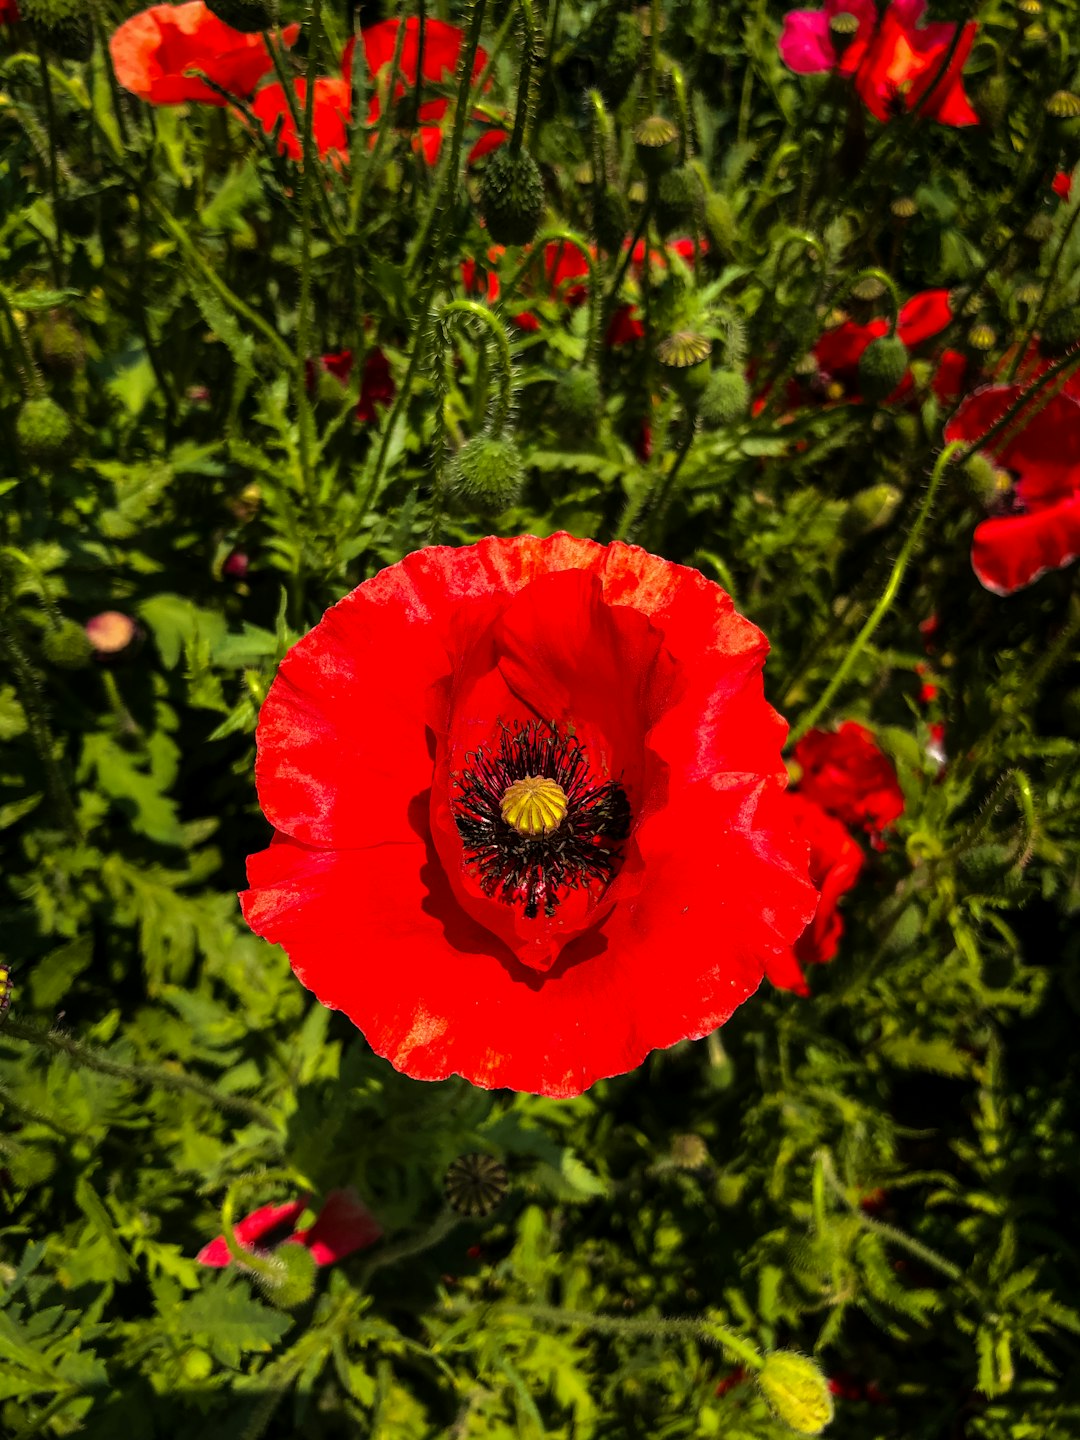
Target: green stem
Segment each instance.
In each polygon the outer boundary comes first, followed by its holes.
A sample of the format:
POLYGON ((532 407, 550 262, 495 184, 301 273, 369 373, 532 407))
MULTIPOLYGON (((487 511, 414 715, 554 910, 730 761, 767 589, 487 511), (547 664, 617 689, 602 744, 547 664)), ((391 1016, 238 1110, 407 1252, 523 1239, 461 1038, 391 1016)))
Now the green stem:
POLYGON ((1060 263, 1069 240, 1080 218, 1080 200, 1077 201, 1062 232, 1049 267, 1042 293, 1025 334, 1017 349, 1008 373, 1008 382, 1012 383, 1043 317, 1060 263))
POLYGON ((522 55, 519 73, 513 130, 509 142, 510 153, 515 157, 519 154, 527 138, 533 105, 532 93, 536 63, 541 57, 539 52, 540 36, 536 28, 534 12, 531 0, 518 0, 522 18, 522 55))
POLYGON ((211 1085, 183 1072, 150 1065, 124 1064, 110 1060, 99 1052, 58 1030, 45 1030, 20 1022, 9 1017, 0 1028, 0 1038, 16 1038, 54 1052, 66 1054, 74 1063, 92 1071, 132 1082, 167 1090, 195 1094, 221 1109, 234 1112, 268 1130, 277 1131, 279 1127, 269 1112, 256 1102, 222 1092, 211 1085))
POLYGON ((500 435, 506 428, 513 401, 513 364, 506 330, 491 310, 477 301, 458 299, 448 303, 439 311, 437 325, 441 340, 439 362, 443 364, 443 348, 449 344, 449 318, 455 315, 467 315, 479 320, 487 327, 489 334, 489 345, 493 345, 499 374, 499 394, 488 423, 489 431, 500 435))
MULTIPOLYGON (((373 149, 362 164, 357 164, 357 150, 363 148, 356 143, 363 132, 364 94, 359 82, 354 79, 352 101, 356 108, 350 133, 350 150, 353 173, 350 191, 350 232, 354 237, 359 229, 368 180, 379 173, 379 164, 390 132, 394 106, 393 99, 406 33, 406 25, 400 24, 396 32, 394 52, 383 82, 376 85, 379 120, 373 149)), ((353 76, 357 75, 364 62, 363 46, 358 37, 353 53, 353 76)))
MULTIPOLYGON (((49 181, 51 204, 56 235, 58 266, 61 262, 63 250, 63 235, 59 205, 59 192, 57 138, 57 120, 49 67, 42 39, 39 33, 36 37, 36 45, 39 61, 49 141, 49 181)), ((57 283, 61 284, 62 276, 57 274, 57 283)))
POLYGON ((362 1290, 367 1289, 371 1276, 381 1269, 424 1252, 438 1244, 462 1222, 462 1217, 449 1209, 444 1209, 430 1226, 420 1233, 379 1249, 362 1269, 359 1284, 362 1290))
POLYGON ((26 715, 31 739, 42 765, 51 802, 60 826, 72 841, 80 841, 81 834, 75 809, 61 765, 55 754, 55 744, 45 707, 41 700, 39 680, 14 638, 6 617, 0 618, 0 652, 5 656, 15 680, 16 693, 26 715))
POLYGON ((941 452, 935 465, 927 491, 913 525, 896 561, 881 597, 851 645, 819 700, 793 729, 788 738, 788 748, 797 743, 825 712, 845 682, 856 662, 889 610, 920 540, 938 489, 950 463, 964 447, 960 442, 951 442, 941 452))
POLYGON ((648 73, 648 91, 649 113, 655 115, 658 101, 659 41, 662 13, 661 0, 650 0, 650 23, 648 73))
MULTIPOLYGON (((675 488, 675 482, 693 443, 697 428, 695 414, 688 411, 684 417, 685 431, 673 464, 662 480, 655 494, 655 501, 651 508, 650 531, 654 544, 659 546, 662 534, 662 528, 675 488)), ((625 515, 618 538, 630 539, 635 525, 627 525, 625 515)))
POLYGON ((310 496, 313 492, 313 478, 311 464, 313 417, 306 384, 306 367, 311 347, 310 320, 312 277, 311 270, 312 200, 317 158, 313 133, 317 69, 322 35, 322 0, 311 0, 308 69, 302 132, 301 239, 301 278, 297 322, 297 336, 294 377, 298 415, 299 461, 305 493, 310 496))
POLYGON ((241 1175, 229 1185, 221 1210, 221 1222, 226 1246, 232 1259, 261 1277, 271 1287, 280 1280, 280 1272, 271 1257, 259 1254, 241 1245, 235 1234, 235 1218, 240 1196, 256 1185, 261 1187, 274 1182, 284 1182, 295 1186, 297 1178, 291 1170, 281 1168, 253 1174, 241 1175))
POLYGON ((506 308, 507 300, 516 290, 529 270, 538 259, 546 261, 546 248, 550 243, 568 244, 577 250, 586 265, 588 278, 587 291, 588 313, 586 363, 594 361, 599 351, 601 309, 596 262, 584 237, 567 228, 555 228, 539 233, 519 266, 503 288, 500 297, 500 310, 506 308))
POLYGON ((0 311, 6 319, 12 339, 12 345, 17 354, 21 367, 24 392, 28 399, 44 395, 44 387, 41 376, 20 328, 16 321, 10 301, 4 289, 0 286, 0 311))

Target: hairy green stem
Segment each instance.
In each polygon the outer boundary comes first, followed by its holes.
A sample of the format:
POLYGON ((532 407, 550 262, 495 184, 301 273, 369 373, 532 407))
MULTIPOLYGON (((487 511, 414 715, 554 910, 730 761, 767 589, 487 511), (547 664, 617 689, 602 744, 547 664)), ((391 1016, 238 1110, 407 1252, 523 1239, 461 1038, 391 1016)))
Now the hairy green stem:
POLYGON ((1012 383, 1034 337, 1044 314, 1063 254, 1080 217, 1080 199, 1078 199, 1063 230, 1050 263, 1043 290, 1026 331, 1018 346, 1008 373, 1008 382, 1012 383))
POLYGON ((298 305, 294 378, 298 416, 299 460, 304 490, 309 497, 314 493, 311 454, 313 442, 313 415, 306 382, 306 368, 311 347, 312 231, 313 186, 316 182, 317 155, 313 134, 317 69, 322 36, 322 0, 311 0, 308 69, 302 136, 302 176, 300 210, 301 238, 300 292, 298 305))
POLYGON ((513 129, 509 143, 510 153, 517 157, 526 141, 533 107, 533 90, 536 64, 539 59, 540 35, 537 29, 531 0, 518 0, 522 21, 522 53, 518 81, 513 129))
POLYGON ((493 350, 498 372, 499 384, 498 397, 489 422, 490 432, 500 435, 506 428, 513 401, 513 366, 509 343, 505 328, 490 309, 476 301, 460 299, 448 303, 438 312, 437 326, 440 342, 439 364, 443 364, 443 354, 449 343, 449 320, 456 315, 466 315, 482 321, 488 331, 488 345, 493 350))
POLYGON ((48 718, 40 693, 40 682, 15 639, 6 616, 0 616, 0 654, 4 655, 15 681, 16 693, 26 715, 31 739, 45 772, 46 786, 58 823, 72 841, 80 841, 81 835, 76 812, 62 767, 55 754, 55 744, 48 718))

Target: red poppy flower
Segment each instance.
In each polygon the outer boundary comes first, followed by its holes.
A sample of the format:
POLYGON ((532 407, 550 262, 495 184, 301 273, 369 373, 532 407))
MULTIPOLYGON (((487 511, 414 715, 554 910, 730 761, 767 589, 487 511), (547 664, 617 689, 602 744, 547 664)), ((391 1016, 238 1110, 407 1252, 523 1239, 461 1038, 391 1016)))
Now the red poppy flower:
POLYGON ((809 871, 811 883, 820 891, 818 906, 813 920, 793 947, 767 966, 766 973, 775 986, 803 995, 810 994, 803 970, 810 963, 827 963, 835 957, 844 928, 838 905, 841 897, 856 884, 863 862, 862 850, 843 825, 802 794, 789 792, 786 798, 789 815, 799 833, 809 846, 809 871))
MULTIPOLYGON (((1080 555, 1080 400, 1064 391, 1055 395, 1018 430, 1009 427, 986 448, 992 459, 1015 478, 1012 489, 1001 498, 1007 512, 981 522, 974 532, 971 558, 974 571, 984 588, 1004 596, 1033 583, 1049 570, 1065 567, 1080 555)), ((1024 391, 1020 385, 987 386, 968 397, 944 430, 946 440, 977 441, 1006 413, 1024 391)))
MULTIPOLYGON (((858 366, 862 355, 872 341, 885 335, 889 328, 888 321, 879 317, 865 324, 847 320, 823 333, 812 351, 825 378, 843 387, 846 399, 858 399, 858 366)), ((936 289, 917 293, 901 306, 897 318, 896 335, 909 350, 917 349, 945 329, 953 319, 948 289, 936 289)), ((895 403, 911 390, 912 382, 909 373, 887 399, 887 403, 895 403)))
MULTIPOLYGON (((152 104, 178 104, 189 100, 223 107, 227 100, 188 71, 199 71, 234 96, 248 96, 273 66, 262 35, 237 32, 214 15, 202 0, 186 0, 186 4, 158 4, 129 18, 114 31, 108 43, 117 82, 127 90, 152 104)), ((293 24, 281 32, 286 44, 291 45, 299 35, 299 25, 293 24)))
POLYGON ((799 782, 799 793, 845 825, 861 828, 871 835, 878 835, 904 811, 904 800, 893 765, 878 747, 870 731, 855 721, 845 721, 835 733, 812 728, 795 746, 794 757, 802 772, 799 782))
POLYGON ((1053 192, 1062 199, 1068 201, 1071 195, 1072 181, 1072 174, 1068 172, 1058 172, 1053 179, 1052 186, 1053 192))
MULTIPOLYGON (((393 378, 388 357, 378 345, 366 351, 360 392, 354 418, 360 422, 371 423, 377 418, 377 406, 390 406, 396 395, 396 385, 393 378)), ((319 363, 322 369, 346 385, 351 377, 353 362, 353 351, 346 349, 321 356, 319 363)), ((307 380, 309 390, 313 388, 315 377, 314 366, 310 364, 307 380)))
POLYGON ((885 13, 858 64, 854 79, 856 90, 871 113, 883 122, 901 110, 918 110, 923 117, 958 127, 980 123, 963 89, 963 69, 972 48, 978 28, 977 22, 967 22, 955 50, 951 50, 956 26, 947 22, 919 25, 911 17, 916 10, 920 16, 924 6, 902 6, 895 2, 885 13))
MULTIPOLYGON (((431 17, 424 24, 422 60, 420 52, 420 26, 417 16, 405 20, 406 31, 392 100, 396 103, 411 89, 426 82, 447 84, 455 79, 465 33, 458 27, 431 17)), ((400 21, 392 18, 362 30, 361 37, 368 74, 373 79, 393 60, 400 21)), ((441 124, 421 123, 414 141, 415 146, 429 164, 436 163, 441 146, 442 132, 441 124)), ((449 100, 444 96, 424 101, 418 107, 417 118, 420 122, 443 121, 449 108, 449 100)), ((470 155, 470 160, 497 147, 501 140, 494 139, 496 132, 505 139, 505 132, 490 130, 478 141, 470 155)), ((354 36, 346 45, 343 57, 343 79, 351 89, 352 63, 356 41, 354 36)), ((478 46, 473 65, 472 78, 474 84, 487 65, 487 52, 478 46)), ((367 120, 370 127, 380 119, 379 95, 374 93, 370 97, 367 120)))
POLYGON ((815 896, 805 877, 806 851, 787 820, 779 748, 785 726, 763 699, 761 671, 768 644, 720 588, 699 574, 618 542, 607 547, 561 534, 421 550, 366 582, 339 603, 285 658, 260 716, 256 773, 262 807, 277 831, 269 849, 250 858, 243 910, 254 930, 285 947, 302 982, 361 1027, 375 1051, 412 1077, 435 1080, 457 1072, 478 1085, 566 1096, 637 1065, 650 1050, 714 1030, 758 986, 766 962, 793 943, 813 913, 815 896))
POLYGON ((614 309, 605 334, 605 344, 613 348, 621 345, 633 343, 643 338, 645 333, 644 324, 638 316, 637 307, 631 304, 623 304, 614 309))
MULTIPOLYGON (((260 1207, 234 1226, 235 1237, 243 1248, 262 1253, 274 1248, 277 1243, 299 1243, 308 1248, 317 1266, 332 1264, 357 1250, 368 1247, 381 1238, 383 1232, 379 1224, 351 1189, 335 1189, 329 1193, 319 1214, 311 1226, 297 1232, 295 1223, 307 1208, 309 1196, 283 1204, 260 1207)), ((218 1236, 201 1249, 196 1258, 199 1264, 223 1269, 233 1262, 224 1236, 218 1236)))
MULTIPOLYGON (((314 82, 315 93, 312 134, 320 159, 333 158, 336 164, 348 160, 348 128, 352 94, 344 80, 318 76, 314 82)), ((281 122, 277 140, 279 152, 297 161, 302 159, 303 147, 284 88, 279 82, 261 87, 252 104, 252 110, 268 134, 273 133, 275 125, 281 122)), ((307 81, 298 77, 294 82, 296 107, 302 118, 306 103, 307 81)))
POLYGON ((0 24, 10 23, 14 23, 18 21, 20 17, 16 0, 0 0, 0 24))

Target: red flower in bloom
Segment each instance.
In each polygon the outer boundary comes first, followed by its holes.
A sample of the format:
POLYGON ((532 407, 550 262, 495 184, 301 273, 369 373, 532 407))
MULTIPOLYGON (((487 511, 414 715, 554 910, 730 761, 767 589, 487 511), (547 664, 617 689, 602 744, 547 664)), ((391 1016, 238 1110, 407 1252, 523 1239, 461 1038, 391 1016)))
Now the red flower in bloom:
POLYGON ((460 1074, 477 1084, 567 1096, 637 1065, 651 1049, 711 1032, 757 987, 767 961, 795 941, 814 911, 804 848, 788 822, 779 749, 785 726, 763 698, 761 670, 768 644, 719 587, 697 573, 618 542, 607 547, 561 534, 541 540, 528 536, 419 551, 356 588, 286 655, 259 719, 256 775, 262 808, 277 830, 270 848, 250 858, 243 912, 256 932, 286 947, 297 975, 324 1003, 346 1011, 379 1054, 416 1079, 460 1074))
POLYGON ((17 22, 20 17, 16 0, 0 0, 0 24, 17 22))
MULTIPOLYGON (((314 1224, 297 1232, 295 1223, 307 1208, 309 1196, 285 1204, 262 1206, 235 1225, 233 1233, 243 1248, 262 1253, 274 1248, 277 1243, 298 1243, 306 1246, 318 1266, 332 1264, 357 1250, 368 1247, 381 1238, 383 1232, 377 1221, 351 1190, 337 1189, 330 1191, 314 1224)), ((222 1269, 233 1262, 224 1236, 218 1236, 201 1250, 196 1258, 199 1264, 222 1269)))
MULTIPOLYGON (((420 48, 420 26, 417 17, 409 17, 405 22, 406 29, 392 101, 396 103, 411 89, 426 82, 447 84, 454 81, 465 33, 458 27, 437 19, 428 18, 424 24, 422 59, 420 48)), ((400 21, 392 18, 362 30, 361 38, 368 74, 374 80, 393 60, 400 21)), ((441 122, 447 114, 450 101, 444 96, 420 102, 417 118, 421 123, 414 143, 430 165, 438 159, 442 138, 441 125, 422 122, 441 122)), ((507 136, 503 129, 490 129, 478 140, 469 155, 470 162, 496 148, 507 136)), ((351 88, 353 56, 356 42, 354 37, 346 46, 343 57, 343 78, 351 88)), ((484 69, 488 58, 484 49, 478 46, 473 65, 472 77, 474 84, 484 69)), ((376 124, 380 117, 379 93, 373 93, 369 102, 367 121, 370 126, 376 124)))
MULTIPOLYGON (((160 4, 136 14, 119 26, 110 37, 109 48, 118 83, 131 92, 152 104, 173 104, 193 101, 224 107, 226 99, 188 71, 198 71, 235 96, 249 96, 272 66, 262 35, 238 32, 213 15, 202 0, 188 0, 180 5, 160 4)), ((301 27, 293 24, 281 32, 286 44, 293 44, 301 27)))
MULTIPOLYGON (((319 76, 315 81, 315 93, 312 134, 320 159, 331 157, 338 163, 348 159, 348 129, 351 95, 349 87, 344 80, 319 76)), ((252 104, 252 110, 268 134, 273 133, 275 125, 281 122, 277 140, 279 152, 295 160, 302 159, 303 147, 284 88, 280 83, 273 83, 260 89, 252 104)), ((303 116, 307 92, 307 81, 299 77, 294 83, 297 112, 303 116)))
MULTIPOLYGON (((1057 393, 1018 430, 1010 426, 987 447, 987 453, 1015 482, 1002 496, 1003 513, 979 523, 974 533, 971 559, 977 577, 986 589, 1003 596, 1028 586, 1048 571, 1066 566, 1080 555, 1080 400, 1070 393, 1057 393)), ((945 429, 946 440, 978 441, 1011 407, 1024 391, 1019 385, 987 386, 967 398, 945 429)))
POLYGON ((963 89, 962 73, 979 27, 975 21, 965 24, 959 43, 952 49, 956 25, 943 22, 920 26, 911 17, 912 10, 924 8, 893 4, 882 18, 855 73, 855 88, 874 117, 884 122, 900 110, 917 110, 926 118, 957 127, 978 124, 978 118, 963 89))
POLYGON ((841 897, 856 884, 863 862, 862 850, 843 825, 802 794, 789 792, 786 798, 789 814, 797 831, 809 846, 809 871, 811 883, 820 891, 818 906, 813 920, 791 950, 782 954, 767 966, 766 973, 775 986, 804 995, 810 994, 803 970, 807 964, 829 962, 836 954, 844 927, 838 907, 841 897))
MULTIPOLYGON (((822 375, 843 387, 848 399, 858 399, 858 366, 862 355, 872 341, 885 335, 889 328, 887 320, 879 317, 863 325, 847 320, 822 334, 813 349, 822 375)), ((917 349, 945 329, 953 318, 947 289, 936 289, 915 294, 899 309, 896 334, 908 349, 917 349)), ((888 399, 889 403, 899 400, 911 389, 911 378, 908 374, 888 399)))
POLYGON ((828 0, 820 10, 794 10, 785 15, 778 45, 781 60, 795 73, 808 74, 839 69, 841 73, 850 74, 856 69, 875 26, 877 14, 873 0, 828 0), (854 15, 859 23, 857 35, 845 50, 842 57, 837 54, 830 26, 833 16, 843 12, 854 15))
POLYGON ((904 800, 893 765, 877 746, 870 731, 856 721, 845 721, 835 733, 812 728, 795 746, 794 757, 802 772, 798 792, 847 826, 861 828, 873 836, 878 835, 904 811, 904 800))
POLYGON ((1070 172, 1058 172, 1053 179, 1052 186, 1053 192, 1062 199, 1068 201, 1071 194, 1072 180, 1072 176, 1070 172))
MULTIPOLYGON (((390 406, 396 395, 396 389, 387 355, 379 346, 374 346, 366 352, 359 399, 355 413, 356 420, 371 424, 377 417, 376 406, 390 406)), ((322 355, 319 362, 322 369, 346 386, 352 373, 353 354, 350 349, 322 355)), ((315 377, 314 366, 309 364, 308 389, 313 388, 315 377)))

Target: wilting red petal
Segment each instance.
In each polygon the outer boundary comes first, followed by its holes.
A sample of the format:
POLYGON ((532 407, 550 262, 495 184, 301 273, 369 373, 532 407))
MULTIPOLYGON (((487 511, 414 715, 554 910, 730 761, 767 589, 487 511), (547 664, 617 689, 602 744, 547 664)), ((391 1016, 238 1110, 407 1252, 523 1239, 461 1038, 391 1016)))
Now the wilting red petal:
POLYGON ((852 389, 857 389, 858 363, 863 353, 872 341, 886 334, 889 327, 886 319, 878 318, 864 325, 848 320, 824 332, 814 346, 814 354, 822 371, 827 375, 843 382, 852 389))
POLYGON ((870 731, 855 721, 845 721, 836 732, 812 729, 795 745, 794 758, 803 771, 799 783, 799 794, 848 826, 864 828, 870 835, 881 831, 904 812, 904 800, 893 765, 878 747, 870 731))
POLYGON ((509 132, 501 128, 491 128, 486 131, 474 144, 468 153, 467 162, 470 165, 499 148, 509 137, 509 132))
POLYGON ((963 393, 968 369, 968 357, 962 352, 946 348, 941 355, 933 378, 932 387, 939 401, 944 405, 953 402, 963 393))
POLYGON ((988 519, 975 528, 972 547, 972 566, 981 584, 993 593, 1007 595, 1031 584, 1049 570, 1062 568, 1080 556, 1080 495, 1079 491, 1067 499, 1030 513, 988 519))
MULTIPOLYGON (((109 49, 118 84, 152 104, 174 104, 191 101, 224 107, 226 99, 188 71, 198 70, 234 96, 248 96, 273 66, 262 35, 239 33, 214 16, 202 0, 188 0, 180 5, 158 4, 134 15, 120 25, 109 38, 109 49)), ((281 31, 284 44, 293 45, 301 27, 294 24, 281 31)))
MULTIPOLYGON (((234 1225, 234 1236, 244 1249, 257 1249, 263 1239, 286 1227, 291 1230, 297 1220, 307 1207, 308 1197, 303 1195, 300 1199, 282 1204, 260 1207, 234 1225)), ((196 1258, 197 1263, 216 1268, 226 1267, 233 1261, 224 1236, 218 1236, 201 1249, 196 1258)))
POLYGON ((761 674, 766 641, 702 575, 620 544, 606 547, 562 535, 423 550, 367 582, 335 608, 284 660, 260 720, 258 778, 263 807, 279 829, 269 849, 251 858, 243 912, 257 932, 286 946, 298 977, 323 1000, 353 1017, 377 1052, 417 1079, 460 1073, 476 1083, 564 1095, 638 1064, 648 1050, 715 1029, 756 986, 767 963, 790 947, 812 913, 815 897, 805 878, 806 851, 782 806, 781 721, 764 701, 761 674), (474 902, 445 814, 453 755, 528 716, 547 724, 562 718, 589 757, 591 785, 609 776, 625 780, 633 826, 606 894, 565 893, 567 925, 547 927, 548 953, 520 963, 523 911, 507 903, 497 917, 474 902), (663 985, 657 986, 656 955, 664 955, 663 985))
POLYGON ((915 348, 948 327, 953 319, 948 289, 935 289, 918 293, 910 298, 901 308, 898 315, 897 334, 906 347, 915 348))

